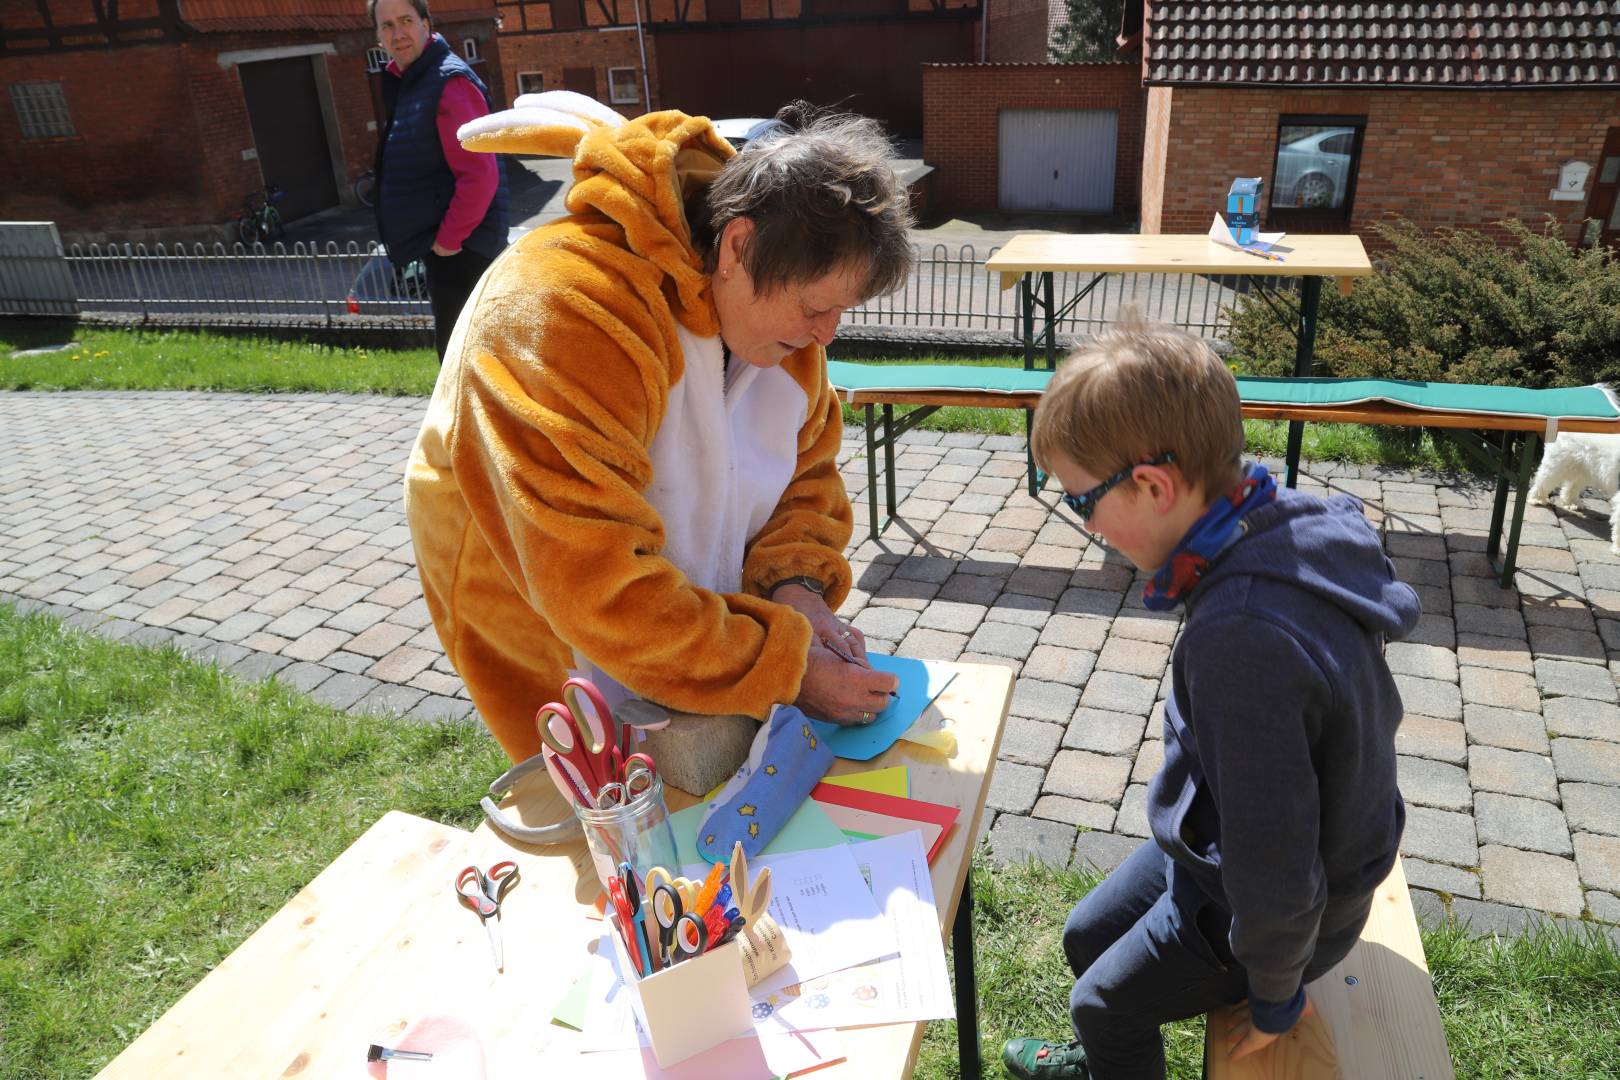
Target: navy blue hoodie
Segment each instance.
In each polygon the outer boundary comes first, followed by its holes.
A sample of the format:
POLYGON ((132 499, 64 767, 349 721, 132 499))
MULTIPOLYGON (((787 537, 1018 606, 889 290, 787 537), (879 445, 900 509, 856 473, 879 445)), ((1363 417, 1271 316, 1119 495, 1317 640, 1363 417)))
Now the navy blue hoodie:
POLYGON ((1411 632, 1422 612, 1414 590, 1399 581, 1358 501, 1344 494, 1322 499, 1285 489, 1246 516, 1247 534, 1218 557, 1188 598, 1186 621, 1172 658, 1172 688, 1165 707, 1163 767, 1148 786, 1147 814, 1155 840, 1173 859, 1172 889, 1187 908, 1211 899, 1232 914, 1229 948, 1248 974, 1252 1014, 1261 1031, 1287 1031, 1303 1008, 1302 977, 1321 945, 1335 963, 1358 937, 1371 894, 1393 866, 1406 814, 1396 783, 1394 736, 1403 714, 1401 699, 1383 656, 1383 644, 1411 632))

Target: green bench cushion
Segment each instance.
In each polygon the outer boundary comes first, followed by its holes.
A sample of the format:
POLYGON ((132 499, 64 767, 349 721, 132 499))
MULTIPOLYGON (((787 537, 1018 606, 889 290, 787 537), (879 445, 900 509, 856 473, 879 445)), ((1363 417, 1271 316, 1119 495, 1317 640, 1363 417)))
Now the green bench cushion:
POLYGON ((829 381, 836 391, 885 391, 908 392, 935 390, 962 390, 995 393, 1024 393, 1044 390, 1052 375, 1049 371, 1034 371, 1016 368, 962 365, 886 364, 865 364, 829 360, 827 364, 829 381))
POLYGON ((1620 410, 1609 393, 1599 386, 1535 389, 1501 386, 1376 379, 1270 378, 1241 376, 1236 379, 1244 403, 1304 406, 1341 406, 1381 401, 1423 410, 1502 416, 1530 416, 1554 419, 1620 419, 1620 410))
MULTIPOLYGON (((1237 381, 1243 403, 1299 406, 1342 406, 1381 401, 1416 409, 1485 415, 1530 416, 1552 419, 1620 419, 1620 409, 1611 393, 1599 386, 1548 389, 1376 379, 1274 378, 1239 376, 1237 381)), ((871 364, 828 360, 829 383, 839 392, 872 391, 914 392, 936 390, 1013 394, 1044 390, 1053 373, 1047 371, 967 365, 871 364)))

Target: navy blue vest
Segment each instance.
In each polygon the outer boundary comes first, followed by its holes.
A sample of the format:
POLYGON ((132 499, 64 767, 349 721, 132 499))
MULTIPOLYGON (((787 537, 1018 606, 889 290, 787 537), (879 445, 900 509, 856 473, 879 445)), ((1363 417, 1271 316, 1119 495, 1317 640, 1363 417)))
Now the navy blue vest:
MULTIPOLYGON (((389 119, 378 148, 376 167, 378 196, 376 208, 379 231, 394 265, 402 266, 429 253, 455 190, 455 179, 445 159, 436 124, 440 98, 448 80, 459 77, 472 81, 492 109, 488 90, 469 65, 450 49, 443 37, 434 34, 421 56, 399 77, 386 77, 382 89, 389 119)), ((505 247, 507 235, 507 183, 498 158, 499 186, 482 221, 466 239, 463 247, 493 260, 505 247)))

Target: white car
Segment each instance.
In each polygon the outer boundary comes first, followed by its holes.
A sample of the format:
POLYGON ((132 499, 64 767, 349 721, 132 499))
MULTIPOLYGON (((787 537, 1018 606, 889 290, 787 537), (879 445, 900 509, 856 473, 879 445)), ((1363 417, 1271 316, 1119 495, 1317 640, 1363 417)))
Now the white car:
POLYGON ((737 149, 742 149, 755 127, 769 122, 770 118, 745 117, 739 118, 715 119, 711 120, 717 132, 737 149))
POLYGON ((1271 206, 1328 209, 1342 207, 1350 177, 1357 130, 1352 127, 1331 127, 1281 145, 1278 150, 1271 206))

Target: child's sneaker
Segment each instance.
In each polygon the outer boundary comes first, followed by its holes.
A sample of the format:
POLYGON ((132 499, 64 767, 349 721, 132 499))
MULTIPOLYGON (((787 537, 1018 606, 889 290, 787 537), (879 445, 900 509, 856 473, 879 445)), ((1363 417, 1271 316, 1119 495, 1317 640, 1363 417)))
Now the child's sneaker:
POLYGON ((1015 1039, 1007 1042, 1002 1053, 1003 1063, 1009 1074, 1019 1080, 1089 1080, 1090 1074, 1085 1059, 1084 1049, 1079 1042, 1056 1043, 1035 1039, 1015 1039))

